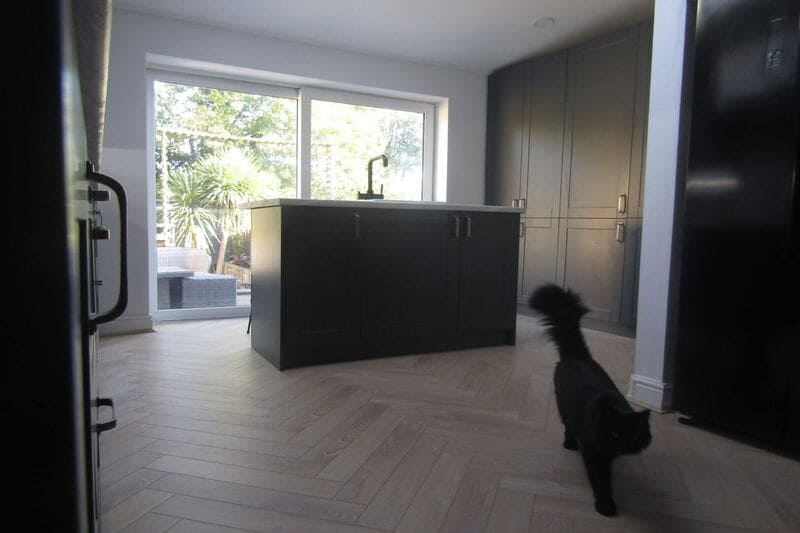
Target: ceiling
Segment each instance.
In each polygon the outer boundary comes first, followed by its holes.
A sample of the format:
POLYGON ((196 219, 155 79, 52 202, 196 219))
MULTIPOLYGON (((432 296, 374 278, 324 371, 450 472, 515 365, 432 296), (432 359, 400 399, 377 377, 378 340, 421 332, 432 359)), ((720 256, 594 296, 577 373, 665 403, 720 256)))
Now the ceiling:
POLYGON ((479 73, 488 73, 502 66, 524 58, 560 49, 608 31, 644 20, 652 16, 654 0, 293 0, 116 0, 115 4, 126 9, 253 32, 279 38, 457 68, 479 73), (543 17, 553 17, 556 23, 547 27, 534 27, 533 21, 543 17))

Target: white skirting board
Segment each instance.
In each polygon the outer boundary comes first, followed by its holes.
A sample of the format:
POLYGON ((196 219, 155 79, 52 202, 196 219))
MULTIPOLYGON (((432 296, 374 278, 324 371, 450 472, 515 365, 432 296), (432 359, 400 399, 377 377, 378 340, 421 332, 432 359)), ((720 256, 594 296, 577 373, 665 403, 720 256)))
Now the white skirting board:
POLYGON ((663 382, 650 378, 632 373, 630 380, 628 398, 635 403, 649 408, 662 413, 671 410, 672 402, 672 384, 663 382))

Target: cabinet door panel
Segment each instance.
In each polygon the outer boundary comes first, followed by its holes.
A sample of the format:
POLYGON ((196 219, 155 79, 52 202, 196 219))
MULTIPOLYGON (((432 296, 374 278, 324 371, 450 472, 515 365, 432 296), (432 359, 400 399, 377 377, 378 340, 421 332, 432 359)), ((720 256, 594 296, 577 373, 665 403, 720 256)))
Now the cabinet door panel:
POLYGON ((458 240, 455 235, 456 215, 444 212, 362 210, 363 268, 363 339, 368 340, 385 340, 444 335, 457 332, 458 266, 458 240))
POLYGON ((520 196, 525 199, 523 217, 555 217, 559 216, 564 138, 564 117, 566 98, 566 52, 538 60, 530 64, 529 72, 528 93, 529 113, 527 167, 522 178, 520 196))
POLYGON ((555 218, 542 219, 534 218, 532 219, 524 219, 524 249, 522 275, 522 283, 519 303, 526 305, 531 293, 539 286, 546 283, 557 283, 558 227, 559 219, 555 218))
POLYGON ((459 332, 471 332, 511 329, 515 326, 516 306, 517 269, 519 248, 519 216, 514 214, 485 213, 463 212, 464 222, 462 232, 460 263, 459 320, 459 332))
POLYGON ((359 334, 359 283, 360 271, 355 233, 355 213, 349 209, 311 207, 293 208, 285 206, 283 216, 283 263, 285 319, 285 336, 287 345, 291 347, 308 347, 340 344, 356 340, 359 334))
POLYGON ((487 122, 486 185, 486 204, 511 206, 513 200, 519 198, 520 190, 521 167, 523 159, 523 135, 525 124, 525 81, 526 69, 524 65, 516 65, 492 74, 489 80, 487 122))
POLYGON ((652 24, 648 23, 639 26, 638 57, 637 61, 633 140, 631 156, 631 172, 629 188, 627 216, 640 219, 643 215, 643 197, 645 166, 647 119, 649 95, 651 46, 652 24))
POLYGON ((600 219, 562 219, 559 240, 559 278, 563 286, 579 293, 585 304, 590 310, 588 317, 619 323, 620 315, 623 265, 625 243, 618 241, 618 229, 616 220, 600 219))
POLYGON ((625 221, 626 227, 625 249, 621 311, 621 320, 622 324, 633 327, 636 327, 636 319, 639 277, 642 219, 628 219, 625 221))
POLYGON ((565 175, 562 181, 561 209, 560 217, 610 218, 617 217, 618 195, 627 194, 630 173, 636 69, 637 29, 633 28, 588 45, 570 51, 567 105, 568 149, 564 167, 565 175))

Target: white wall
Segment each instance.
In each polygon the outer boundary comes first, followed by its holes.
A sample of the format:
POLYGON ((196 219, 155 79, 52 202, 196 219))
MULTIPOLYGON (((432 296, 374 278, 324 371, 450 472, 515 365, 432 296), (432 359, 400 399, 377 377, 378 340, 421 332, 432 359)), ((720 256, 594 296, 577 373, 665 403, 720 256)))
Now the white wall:
POLYGON ((634 373, 631 377, 629 395, 634 400, 659 410, 671 408, 672 377, 674 358, 670 327, 673 316, 670 298, 676 282, 676 255, 679 251, 674 238, 679 217, 685 172, 686 117, 684 95, 684 53, 687 37, 687 17, 694 15, 693 10, 687 10, 687 0, 656 0, 655 6, 644 195, 644 205, 634 373))
MULTIPOLYGON (((446 199, 451 202, 481 204, 484 199, 484 170, 487 76, 479 74, 378 56, 285 41, 253 34, 115 9, 113 16, 109 81, 102 171, 121 180, 129 195, 129 261, 130 293, 128 310, 120 320, 107 326, 104 331, 140 330, 149 327, 148 278, 148 258, 150 251, 147 222, 151 215, 148 195, 146 70, 148 58, 157 55, 234 66, 241 72, 274 73, 279 80, 318 80, 320 85, 362 91, 376 90, 387 95, 427 95, 429 101, 442 102, 437 108, 437 118, 447 116, 447 123, 437 131, 436 139, 447 143, 437 151, 436 169, 438 184, 446 183, 446 199)), ((104 252, 99 269, 106 286, 101 295, 101 305, 108 306, 116 296, 110 288, 116 286, 116 266, 108 258, 114 254, 104 252)))

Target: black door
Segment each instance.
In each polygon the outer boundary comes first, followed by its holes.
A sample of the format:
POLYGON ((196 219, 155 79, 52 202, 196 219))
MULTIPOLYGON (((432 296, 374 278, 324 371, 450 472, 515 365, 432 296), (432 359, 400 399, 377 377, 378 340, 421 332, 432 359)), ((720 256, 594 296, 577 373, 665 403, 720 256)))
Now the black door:
POLYGON ((516 305, 517 264, 519 249, 519 216, 514 214, 467 212, 461 214, 460 274, 459 332, 471 332, 509 330, 515 327, 516 305))
POLYGON ((457 333, 458 263, 458 225, 456 216, 444 211, 363 209, 362 213, 363 261, 363 340, 391 340, 437 336, 457 333))
POLYGON ((288 348, 340 345, 359 339, 359 240, 362 223, 355 210, 321 207, 284 207, 282 218, 283 229, 285 328, 285 341, 288 348))
POLYGON ((790 437, 798 444, 796 420, 798 416, 797 279, 796 217, 797 189, 797 76, 798 20, 797 3, 789 1, 708 0, 699 4, 697 24, 688 173, 686 181, 683 239, 678 307, 674 404, 680 412, 780 444, 790 437))

